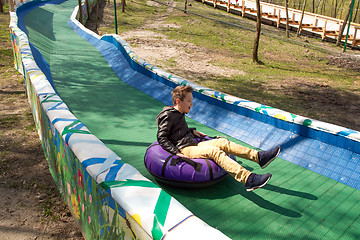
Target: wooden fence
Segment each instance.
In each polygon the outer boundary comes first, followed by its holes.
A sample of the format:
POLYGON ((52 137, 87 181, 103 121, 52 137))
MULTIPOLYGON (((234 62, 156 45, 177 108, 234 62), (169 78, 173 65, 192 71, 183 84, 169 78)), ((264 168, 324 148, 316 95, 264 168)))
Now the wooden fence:
MULTIPOLYGON (((343 20, 316 14, 308 12, 304 12, 303 20, 301 24, 302 11, 296 9, 288 8, 289 23, 290 29, 299 29, 307 33, 311 33, 320 37, 324 40, 336 40, 339 34, 343 21, 343 20)), ((215 7, 221 8, 233 13, 238 14, 244 17, 256 18, 257 13, 256 2, 252 0, 200 0, 204 3, 210 4, 215 7)), ((260 10, 262 14, 262 18, 265 23, 275 25, 278 27, 284 27, 286 23, 286 11, 284 6, 277 5, 264 2, 261 2, 260 10)), ((351 22, 349 31, 348 44, 350 44, 354 47, 360 45, 360 24, 351 22)), ((24 0, 9 0, 9 5, 10 11, 14 11, 14 7, 24 0)), ((346 26, 342 37, 342 41, 345 41, 348 26, 346 26)))
MULTIPOLYGON (((339 34, 342 25, 344 21, 339 19, 316 14, 308 12, 304 12, 303 20, 301 24, 302 11, 296 9, 288 8, 289 23, 290 29, 296 30, 300 28, 300 32, 302 31, 319 36, 324 40, 336 40, 339 34)), ((200 0, 204 3, 212 5, 216 8, 226 9, 227 11, 246 17, 254 19, 257 15, 256 2, 251 0, 200 0)), ((284 6, 277 5, 264 2, 260 2, 261 6, 260 5, 263 22, 280 27, 284 27, 286 24, 286 10, 284 6)), ((354 46, 360 46, 360 24, 351 22, 349 32, 348 43, 354 46)), ((342 41, 345 41, 348 26, 346 26, 342 37, 342 41)))

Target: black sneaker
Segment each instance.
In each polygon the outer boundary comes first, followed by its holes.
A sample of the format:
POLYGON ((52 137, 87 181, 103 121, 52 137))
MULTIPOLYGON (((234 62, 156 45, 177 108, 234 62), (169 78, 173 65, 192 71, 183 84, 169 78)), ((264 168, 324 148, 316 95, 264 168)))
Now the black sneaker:
POLYGON ((278 146, 277 147, 271 150, 258 152, 259 164, 262 167, 260 168, 264 168, 266 167, 279 155, 281 148, 282 147, 278 146))
POLYGON ((245 184, 246 191, 250 192, 251 191, 256 190, 254 189, 260 188, 266 185, 266 184, 270 179, 272 175, 273 174, 268 173, 261 175, 260 175, 253 173, 252 172, 248 179, 246 183, 245 184))

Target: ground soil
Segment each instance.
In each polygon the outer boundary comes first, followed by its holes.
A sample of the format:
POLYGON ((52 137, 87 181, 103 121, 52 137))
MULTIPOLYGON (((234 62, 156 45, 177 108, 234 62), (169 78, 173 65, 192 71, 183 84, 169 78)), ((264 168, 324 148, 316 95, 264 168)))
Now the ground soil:
MULTIPOLYGON (((0 233, 1 239, 83 239, 80 230, 63 201, 48 169, 48 165, 43 153, 40 141, 35 128, 31 112, 25 93, 23 77, 13 69, 12 63, 9 59, 8 64, 0 66, 0 176, 0 233)), ((136 54, 154 65, 172 70, 162 62, 163 56, 172 56, 176 59, 176 63, 183 66, 183 72, 177 72, 178 75, 190 80, 211 75, 229 76, 243 74, 237 70, 221 68, 212 65, 213 59, 220 60, 223 56, 202 48, 187 43, 170 40, 164 36, 149 30, 145 26, 141 29, 121 34, 123 38, 129 42, 136 54), (190 55, 184 50, 191 49, 190 55), (160 36, 163 41, 158 41, 160 36)), ((360 112, 358 95, 354 96, 341 96, 343 103, 335 100, 340 96, 336 96, 331 92, 321 96, 304 90, 313 89, 312 85, 304 85, 303 91, 297 91, 296 94, 303 94, 303 97, 331 109, 334 115, 343 116, 347 115, 342 109, 343 104, 351 104, 351 110, 360 112)), ((339 57, 332 57, 330 63, 341 67, 360 70, 359 60, 346 59, 339 57)), ((156 22, 151 22, 151 27, 162 27, 163 23, 159 17, 156 22)), ((0 46, 2 50, 11 48, 10 40, 0 46)), ((290 87, 286 87, 289 94, 295 94, 290 87)), ((328 87, 320 84, 318 87, 326 89, 328 87)), ((2 25, 8 25, 8 22, 1 22, 2 25)), ((94 29, 91 21, 88 26, 94 29)), ((359 121, 356 128, 360 129, 359 121)), ((154 4, 152 1, 147 4, 154 4)))
POLYGON ((79 230, 63 200, 49 172, 48 165, 43 153, 39 138, 35 128, 30 107, 27 101, 24 90, 24 84, 21 76, 11 69, 15 73, 8 78, 6 82, 1 82, 0 87, 0 190, 1 194, 0 209, 0 235, 2 240, 9 239, 83 239, 79 230))
MULTIPOLYGON (((10 38, 0 42, 0 160, 0 240, 22 240, 49 239, 58 240, 67 239, 79 240, 83 238, 79 228, 64 202, 50 173, 35 126, 30 107, 25 92, 24 78, 14 69, 10 38)), ((2 29, 8 28, 9 22, 8 13, 0 13, 0 24, 2 29)))

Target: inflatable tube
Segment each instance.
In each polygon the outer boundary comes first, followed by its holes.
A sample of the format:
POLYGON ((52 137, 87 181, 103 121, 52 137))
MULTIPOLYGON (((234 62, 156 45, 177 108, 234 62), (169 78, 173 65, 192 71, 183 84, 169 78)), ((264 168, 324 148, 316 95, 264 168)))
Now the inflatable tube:
MULTIPOLYGON (((157 141, 156 141, 147 148, 144 159, 146 168, 156 179, 158 181, 173 186, 190 188, 205 187, 218 183, 227 175, 227 172, 220 167, 211 159, 192 159, 182 158, 170 153, 163 149, 157 141)), ((196 138, 197 143, 204 139, 196 138)), ((205 137, 205 140, 210 140, 210 137, 205 137)))

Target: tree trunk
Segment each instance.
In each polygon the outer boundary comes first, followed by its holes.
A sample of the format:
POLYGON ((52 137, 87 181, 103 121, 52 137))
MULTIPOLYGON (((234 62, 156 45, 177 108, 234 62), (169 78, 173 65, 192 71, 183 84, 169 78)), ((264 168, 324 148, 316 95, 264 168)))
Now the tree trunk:
POLYGON ((97 32, 98 25, 99 11, 99 5, 101 4, 101 0, 98 0, 96 6, 96 27, 95 28, 97 32))
POLYGON ((79 21, 82 25, 83 24, 82 9, 81 0, 78 0, 79 12, 79 21))
POLYGON ((325 4, 326 0, 323 0, 322 3, 321 7, 320 8, 320 15, 325 15, 325 4))
POLYGON ((4 7, 3 9, 4 3, 5 0, 0 0, 0 12, 4 12, 4 7))
POLYGON ((315 13, 315 0, 313 0, 312 3, 312 13, 315 13))
MULTIPOLYGON (((358 0, 357 7, 356 8, 355 15, 353 19, 355 19, 352 21, 356 22, 357 17, 359 9, 360 0, 358 0)), ((359 20, 358 22, 360 22, 359 20)))
POLYGON ((285 1, 286 13, 286 37, 289 38, 289 22, 288 7, 288 0, 285 1))
POLYGON ((299 27, 297 32, 297 36, 298 38, 301 32, 302 25, 305 9, 305 8, 307 0, 304 0, 302 11, 301 19, 300 22, 299 27))
POLYGON ((260 4, 260 0, 256 0, 257 14, 256 32, 256 33, 253 50, 253 62, 258 63, 259 63, 258 56, 258 51, 260 38, 261 30, 261 13, 260 4))
POLYGON ((334 6, 334 11, 332 17, 335 18, 337 17, 338 1, 336 0, 335 1, 334 5, 333 8, 334 6))
POLYGON ((317 2, 315 13, 318 14, 319 14, 321 10, 321 8, 319 12, 319 6, 320 8, 321 1, 319 0, 318 4, 317 2))
POLYGON ((121 1, 122 7, 122 11, 124 14, 125 11, 126 1, 124 0, 121 1))
POLYGON ((350 0, 349 9, 346 16, 345 17, 344 21, 342 25, 337 39, 336 46, 339 46, 340 45, 344 30, 346 26, 350 15, 351 9, 352 0, 350 0))

